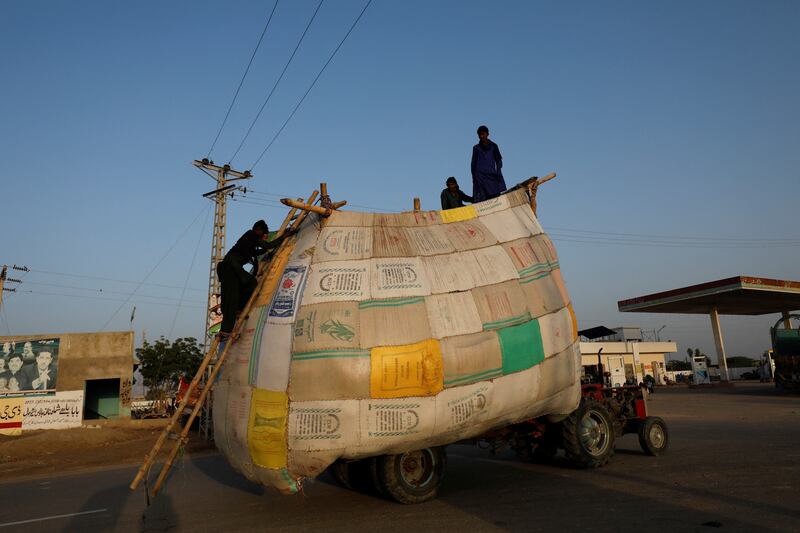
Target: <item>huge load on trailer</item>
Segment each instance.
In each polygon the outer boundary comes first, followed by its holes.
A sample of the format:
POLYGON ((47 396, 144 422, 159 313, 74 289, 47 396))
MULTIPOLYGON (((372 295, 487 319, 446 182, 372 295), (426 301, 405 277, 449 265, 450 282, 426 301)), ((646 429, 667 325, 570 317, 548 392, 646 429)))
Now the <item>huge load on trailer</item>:
POLYGON ((304 478, 316 477, 335 461, 407 452, 448 444, 534 417, 562 418, 575 410, 580 400, 580 357, 575 316, 562 278, 556 251, 533 212, 529 188, 520 187, 494 199, 453 210, 379 214, 332 210, 327 218, 311 213, 272 258, 237 341, 230 347, 213 395, 214 441, 232 465, 248 478, 290 493, 298 491, 304 478))

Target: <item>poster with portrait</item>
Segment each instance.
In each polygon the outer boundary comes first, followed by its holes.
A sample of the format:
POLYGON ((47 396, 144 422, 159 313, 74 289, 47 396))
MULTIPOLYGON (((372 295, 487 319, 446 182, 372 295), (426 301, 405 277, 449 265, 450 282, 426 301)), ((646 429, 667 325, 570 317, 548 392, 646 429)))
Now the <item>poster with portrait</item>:
POLYGON ((55 393, 57 385, 59 342, 58 338, 43 339, 39 338, 3 342, 0 346, 0 397, 8 397, 34 395, 43 395, 55 393))

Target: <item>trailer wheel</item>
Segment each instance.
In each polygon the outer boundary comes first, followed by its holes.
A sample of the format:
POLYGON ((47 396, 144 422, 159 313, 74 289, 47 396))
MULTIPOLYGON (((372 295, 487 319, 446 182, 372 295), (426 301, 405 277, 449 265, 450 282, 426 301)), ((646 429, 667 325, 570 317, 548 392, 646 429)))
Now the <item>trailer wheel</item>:
POLYGON ((583 468, 597 468, 606 464, 613 455, 615 450, 615 435, 611 416, 603 404, 591 398, 584 397, 578 407, 562 424, 562 445, 565 450, 567 460, 576 467, 583 468))
POLYGON ((372 488, 372 479, 370 473, 370 463, 373 459, 369 458, 360 460, 349 460, 339 459, 329 466, 328 469, 335 481, 345 488, 358 491, 370 491, 372 488))
POLYGON ((387 455, 376 458, 377 483, 380 487, 382 492, 400 503, 409 504, 421 503, 435 498, 444 475, 446 463, 446 454, 443 447, 432 447, 420 450, 394 455, 387 455))
POLYGON ((344 487, 353 490, 350 467, 351 463, 342 459, 338 459, 328 467, 329 472, 337 483, 344 487))
POLYGON ((657 456, 663 453, 667 450, 669 442, 667 428, 665 423, 660 417, 648 416, 641 424, 639 428, 639 441, 643 451, 649 455, 657 456))

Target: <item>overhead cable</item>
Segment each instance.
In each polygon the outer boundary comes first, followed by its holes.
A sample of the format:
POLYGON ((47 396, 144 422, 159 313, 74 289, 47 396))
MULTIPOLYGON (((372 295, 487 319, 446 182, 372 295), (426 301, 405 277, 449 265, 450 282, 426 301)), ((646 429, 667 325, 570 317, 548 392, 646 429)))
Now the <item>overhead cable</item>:
POLYGON ((209 209, 202 227, 196 245, 190 266, 187 272, 183 288, 181 292, 177 308, 176 308, 167 338, 172 338, 172 334, 182 305, 184 301, 184 297, 192 271, 196 261, 199 248, 203 238, 210 216, 211 210, 209 209))
MULTIPOLYGON (((31 272, 41 274, 84 279, 106 281, 118 283, 133 284, 139 284, 139 281, 126 280, 79 274, 51 271, 36 269, 31 269, 31 272)), ((175 289, 181 289, 181 286, 155 283, 145 283, 141 285, 148 286, 175 289)), ((208 289, 191 288, 187 288, 187 290, 206 292, 208 289)))
POLYGON ((279 0, 276 0, 254 50, 253 51, 249 61, 240 81, 217 133, 209 149, 206 157, 209 158, 222 132, 248 73, 258 50, 266 33, 277 7, 279 0))
POLYGON ((258 157, 250 167, 251 171, 257 165, 282 132, 293 117, 328 66, 360 20, 373 0, 368 0, 364 7, 354 21, 345 35, 334 50, 313 81, 288 117, 277 132, 258 157))
POLYGON ((147 274, 137 285, 131 295, 123 301, 123 302, 111 315, 100 330, 102 332, 125 305, 126 305, 139 289, 155 271, 175 247, 191 228, 200 217, 206 209, 211 209, 208 207, 204 206, 197 214, 190 224, 183 231, 147 274))
MULTIPOLYGON (((89 299, 107 301, 121 301, 123 306, 132 300, 129 298, 107 298, 95 296, 72 294, 46 292, 27 289, 17 289, 17 293, 51 296, 70 297, 74 298, 89 299)), ((175 307, 180 305, 176 303, 158 302, 136 300, 134 303, 138 305, 157 305, 171 307, 175 307)), ((202 309, 202 305, 190 306, 184 304, 182 307, 202 309)), ((144 295, 137 295, 137 298, 148 298, 144 295)))
POLYGON ((288 60, 284 66, 282 71, 260 108, 234 153, 228 162, 232 162, 238 154, 256 124, 267 104, 270 100, 285 74, 307 33, 322 5, 325 0, 320 0, 315 10, 305 28, 288 60))

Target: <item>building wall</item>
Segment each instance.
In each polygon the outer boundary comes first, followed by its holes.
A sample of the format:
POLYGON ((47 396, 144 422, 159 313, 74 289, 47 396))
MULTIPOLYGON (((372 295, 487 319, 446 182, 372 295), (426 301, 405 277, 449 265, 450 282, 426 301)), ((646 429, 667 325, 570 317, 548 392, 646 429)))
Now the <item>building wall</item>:
POLYGON ((609 357, 623 356, 623 362, 626 367, 626 375, 633 371, 637 383, 642 382, 647 374, 657 377, 662 383, 665 368, 666 354, 678 352, 676 342, 581 342, 580 346, 582 358, 582 367, 597 365, 598 359, 597 354, 602 348, 602 362, 607 372, 610 366, 609 357), (653 370, 656 365, 661 371, 653 370))
POLYGON ((0 337, 0 344, 7 342, 23 342, 30 339, 41 338, 59 338, 58 367, 56 391, 85 391, 87 380, 104 379, 120 379, 119 410, 119 417, 130 417, 130 405, 134 348, 134 333, 130 331, 122 332, 39 334, 0 337))

